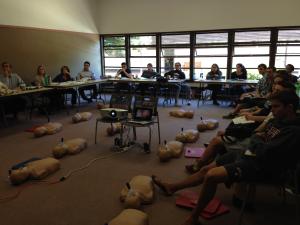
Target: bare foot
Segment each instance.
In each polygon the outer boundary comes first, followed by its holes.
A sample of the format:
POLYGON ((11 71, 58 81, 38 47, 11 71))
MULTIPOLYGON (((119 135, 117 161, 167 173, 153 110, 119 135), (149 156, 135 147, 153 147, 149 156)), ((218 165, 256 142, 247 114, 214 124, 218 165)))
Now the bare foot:
POLYGON ((163 182, 154 175, 152 175, 152 180, 154 184, 158 186, 163 193, 167 196, 169 196, 173 195, 174 192, 170 186, 171 186, 170 184, 166 183, 163 182))

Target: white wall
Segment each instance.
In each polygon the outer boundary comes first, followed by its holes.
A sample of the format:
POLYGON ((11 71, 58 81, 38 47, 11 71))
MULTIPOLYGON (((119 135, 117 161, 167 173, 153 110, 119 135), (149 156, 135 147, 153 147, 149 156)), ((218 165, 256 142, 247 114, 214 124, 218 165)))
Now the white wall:
POLYGON ((168 0, 99 0, 98 12, 95 18, 100 34, 129 33, 155 32, 178 31, 203 30, 210 30, 226 28, 246 28, 257 27, 280 26, 300 26, 300 0, 287 0, 283 1, 261 0, 168 0))
POLYGON ((97 4, 98 0, 0 0, 0 25, 8 25, 30 27, 51 29, 92 33, 98 33, 98 31, 94 21, 94 10, 97 4))

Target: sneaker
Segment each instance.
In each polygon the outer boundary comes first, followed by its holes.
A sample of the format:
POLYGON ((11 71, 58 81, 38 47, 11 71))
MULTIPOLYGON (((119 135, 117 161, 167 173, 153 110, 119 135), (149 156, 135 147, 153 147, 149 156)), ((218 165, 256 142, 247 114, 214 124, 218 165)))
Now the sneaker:
POLYGON ((230 113, 221 117, 224 119, 231 119, 235 118, 236 114, 234 113, 230 113))

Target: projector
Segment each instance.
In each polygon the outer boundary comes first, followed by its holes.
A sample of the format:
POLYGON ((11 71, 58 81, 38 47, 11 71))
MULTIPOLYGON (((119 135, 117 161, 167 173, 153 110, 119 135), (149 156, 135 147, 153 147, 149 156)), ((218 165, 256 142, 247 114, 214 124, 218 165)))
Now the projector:
POLYGON ((106 108, 104 109, 100 109, 100 114, 102 118, 102 119, 116 121, 126 120, 128 117, 128 110, 121 109, 117 108, 106 108))

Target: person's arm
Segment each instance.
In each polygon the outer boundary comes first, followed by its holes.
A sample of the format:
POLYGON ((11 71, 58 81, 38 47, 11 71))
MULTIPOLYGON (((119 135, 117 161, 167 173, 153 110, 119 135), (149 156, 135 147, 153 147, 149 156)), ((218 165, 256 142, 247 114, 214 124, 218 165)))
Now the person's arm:
POLYGON ((91 80, 96 80, 95 74, 92 72, 91 73, 91 80))
POLYGON ((123 71, 127 78, 133 78, 133 74, 132 74, 130 69, 126 69, 128 70, 123 70, 123 71))
POLYGON ((22 79, 18 74, 15 74, 17 81, 17 87, 20 87, 21 85, 25 85, 25 83, 22 79))
POLYGON ((263 122, 265 120, 267 116, 261 116, 249 115, 245 115, 245 117, 248 121, 249 120, 257 122, 263 122))
POLYGON ((219 71, 217 79, 220 80, 222 79, 222 73, 223 72, 219 71))
POLYGON ((208 72, 206 76, 207 81, 208 80, 211 80, 212 78, 211 72, 208 72))
POLYGON ((60 74, 56 76, 53 80, 53 82, 61 82, 60 79, 60 74))
POLYGON ((169 71, 165 73, 164 76, 165 77, 172 76, 172 71, 169 71))
POLYGON ((186 78, 185 73, 181 71, 180 71, 179 75, 179 79, 185 80, 186 78))

